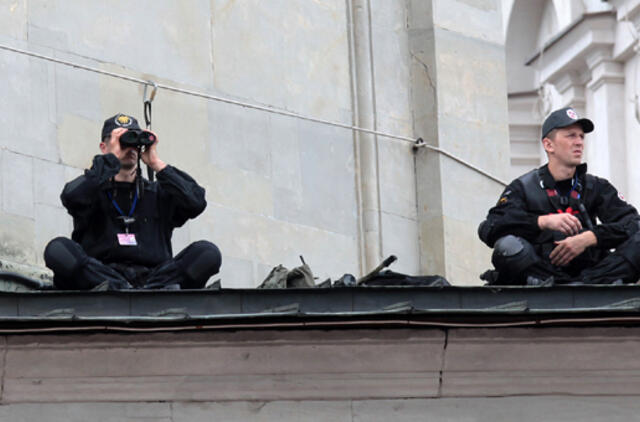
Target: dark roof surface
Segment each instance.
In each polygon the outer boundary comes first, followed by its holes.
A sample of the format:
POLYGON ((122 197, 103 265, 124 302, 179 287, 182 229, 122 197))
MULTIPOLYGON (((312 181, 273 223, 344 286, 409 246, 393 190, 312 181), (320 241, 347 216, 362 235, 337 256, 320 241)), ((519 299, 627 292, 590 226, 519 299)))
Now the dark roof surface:
POLYGON ((308 289, 223 289, 217 290, 81 292, 75 291, 0 292, 0 333, 40 330, 124 330, 229 329, 269 327, 280 328, 308 326, 321 327, 344 326, 392 326, 473 327, 571 325, 580 324, 636 324, 640 319, 640 286, 626 286, 489 287, 368 287, 308 289))

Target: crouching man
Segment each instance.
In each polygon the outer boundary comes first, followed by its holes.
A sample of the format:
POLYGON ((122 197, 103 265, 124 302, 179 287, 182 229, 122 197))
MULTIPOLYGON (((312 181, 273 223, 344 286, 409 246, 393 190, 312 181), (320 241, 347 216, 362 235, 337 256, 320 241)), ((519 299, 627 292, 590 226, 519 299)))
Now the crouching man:
POLYGON ((173 258, 171 243, 173 229, 182 226, 186 221, 199 215, 206 208, 205 191, 189 175, 162 161, 157 152, 158 139, 154 133, 141 130, 135 118, 119 113, 104 122, 100 147, 102 154, 94 156, 92 166, 81 176, 66 184, 61 195, 61 201, 73 218, 74 227, 71 239, 59 237, 49 242, 44 253, 45 263, 54 273, 54 285, 60 289, 123 289, 136 288, 191 289, 204 287, 209 277, 218 272, 221 265, 221 253, 213 243, 206 241, 195 241, 173 258), (139 158, 157 174, 157 181, 151 182, 141 177, 138 170, 139 158))
POLYGON ((542 143, 548 158, 547 164, 524 175, 510 183, 479 228, 480 239, 494 249, 492 261, 498 274, 488 278, 489 284, 514 284, 547 285, 560 283, 583 284, 635 283, 640 275, 640 246, 639 217, 635 208, 626 202, 614 187, 606 180, 587 173, 587 166, 582 161, 586 133, 595 130, 590 119, 580 118, 572 108, 563 108, 550 114, 542 125, 542 143))

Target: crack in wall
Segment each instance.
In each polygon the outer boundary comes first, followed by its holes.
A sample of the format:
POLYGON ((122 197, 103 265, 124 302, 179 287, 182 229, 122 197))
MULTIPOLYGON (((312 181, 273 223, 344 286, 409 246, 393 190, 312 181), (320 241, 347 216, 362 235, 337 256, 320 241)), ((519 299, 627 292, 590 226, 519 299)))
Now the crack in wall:
POLYGON ((445 336, 444 341, 441 358, 441 366, 439 372, 439 379, 437 397, 442 398, 442 393, 445 364, 446 362, 446 351, 448 344, 448 338, 449 330, 445 328, 444 332, 445 336))
POLYGON ((423 61, 414 53, 410 53, 412 58, 413 58, 422 66, 425 71, 425 74, 427 78, 429 85, 434 92, 435 94, 436 90, 436 87, 431 77, 431 70, 430 70, 428 65, 423 61))
POLYGON ((8 348, 8 341, 6 335, 4 338, 3 336, 4 344, 4 349, 2 353, 2 373, 0 377, 0 403, 4 403, 4 390, 5 384, 6 364, 6 360, 8 348))

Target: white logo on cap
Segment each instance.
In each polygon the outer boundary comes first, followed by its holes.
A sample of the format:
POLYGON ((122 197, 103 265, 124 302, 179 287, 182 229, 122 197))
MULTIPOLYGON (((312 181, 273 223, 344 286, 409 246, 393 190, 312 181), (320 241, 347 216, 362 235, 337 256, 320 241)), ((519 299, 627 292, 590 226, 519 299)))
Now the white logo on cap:
POLYGON ((578 118, 578 116, 576 112, 572 109, 568 109, 566 113, 572 119, 577 120, 578 118))

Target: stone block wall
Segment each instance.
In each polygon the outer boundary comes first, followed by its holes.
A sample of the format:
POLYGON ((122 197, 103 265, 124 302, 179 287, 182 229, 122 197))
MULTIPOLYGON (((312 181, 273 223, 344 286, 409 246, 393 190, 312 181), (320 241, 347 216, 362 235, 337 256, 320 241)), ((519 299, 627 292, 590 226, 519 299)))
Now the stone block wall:
MULTIPOLYGON (((367 66, 372 74, 371 110, 375 129, 409 137, 427 136, 430 125, 421 120, 425 110, 417 110, 416 83, 422 83, 412 70, 410 39, 410 13, 424 13, 407 1, 369 1, 370 62, 357 64, 354 52, 354 13, 358 13, 359 2, 351 0, 296 1, 222 0, 110 2, 0 0, 0 43, 111 72, 352 125, 357 123, 356 85, 356 66, 367 66)), ((365 243, 361 183, 375 185, 380 260, 392 253, 400 257, 395 270, 412 274, 443 272, 470 277, 464 284, 478 283, 475 277, 485 265, 486 253, 474 252, 462 271, 426 260, 425 232, 429 242, 476 242, 473 250, 482 248, 474 233, 467 236, 457 232, 477 225, 479 213, 459 224, 454 214, 442 237, 419 227, 430 222, 418 210, 415 196, 424 182, 416 177, 416 158, 409 143, 376 138, 375 180, 361 181, 361 159, 357 138, 352 131, 172 92, 160 89, 153 105, 153 130, 158 132, 160 157, 191 174, 207 191, 208 208, 200 217, 174 232, 174 254, 193 241, 206 238, 218 244, 223 252, 222 287, 251 287, 259 284, 274 265, 297 266, 302 254, 320 280, 348 273, 359 275, 372 266, 363 262, 365 243)), ((43 266, 42 250, 51 237, 71 234, 72 222, 57 198, 65 182, 82 173, 98 150, 100 128, 105 118, 122 111, 142 119, 142 85, 0 50, 0 234, 0 259, 43 266)), ((468 143, 463 133, 476 129, 482 138, 496 135, 493 125, 457 126, 454 122, 446 126, 458 132, 444 135, 457 138, 453 152, 487 157, 483 146, 468 143)), ((463 106, 481 114, 483 123, 492 118, 482 104, 472 105, 476 98, 486 93, 478 86, 466 97, 449 98, 439 93, 446 108, 463 106)), ((472 172, 458 175, 472 180, 469 188, 484 187, 482 177, 472 172)), ((501 138, 505 129, 498 109, 497 131, 501 138)), ((455 39, 448 55, 454 58, 458 47, 455 39)), ((481 206, 492 204, 493 187, 486 201, 481 206)), ((487 26, 480 22, 477 30, 484 34, 487 26)), ((477 78, 495 73, 490 67, 477 78)), ((463 13, 472 13, 474 6, 465 6, 463 13)), ((445 190, 436 185, 438 200, 445 190)), ((463 51, 480 51, 473 44, 463 51)), ((470 85, 489 81, 470 79, 470 85)), ((496 11, 488 7, 492 23, 496 11)), ((491 44, 500 59, 498 44, 491 44)))

